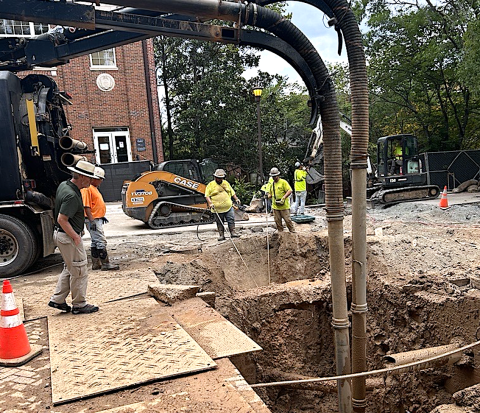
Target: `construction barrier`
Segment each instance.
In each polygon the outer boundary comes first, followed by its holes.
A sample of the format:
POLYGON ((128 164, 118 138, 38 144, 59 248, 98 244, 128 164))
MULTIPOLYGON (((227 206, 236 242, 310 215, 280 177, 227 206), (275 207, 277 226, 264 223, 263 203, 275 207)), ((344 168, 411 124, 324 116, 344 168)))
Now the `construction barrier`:
POLYGON ((20 316, 20 312, 16 304, 12 287, 9 281, 5 280, 3 284, 1 303, 0 320, 0 365, 5 366, 19 366, 24 364, 42 352, 41 346, 30 346, 26 331, 20 316))

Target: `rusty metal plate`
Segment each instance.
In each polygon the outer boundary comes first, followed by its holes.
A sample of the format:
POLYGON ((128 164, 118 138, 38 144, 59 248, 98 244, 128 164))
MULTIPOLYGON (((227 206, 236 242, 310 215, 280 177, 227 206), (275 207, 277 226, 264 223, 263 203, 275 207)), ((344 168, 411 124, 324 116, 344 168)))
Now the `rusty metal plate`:
POLYGON ((174 304, 173 308, 173 313, 176 320, 213 359, 217 359, 250 352, 263 350, 262 348, 240 330, 203 301, 199 298, 194 298, 174 304))
POLYGON ((143 383, 214 368, 216 364, 188 334, 177 324, 153 298, 141 299, 120 301, 103 305, 97 313, 82 315, 63 314, 48 317, 52 384, 52 400, 55 405, 143 383))

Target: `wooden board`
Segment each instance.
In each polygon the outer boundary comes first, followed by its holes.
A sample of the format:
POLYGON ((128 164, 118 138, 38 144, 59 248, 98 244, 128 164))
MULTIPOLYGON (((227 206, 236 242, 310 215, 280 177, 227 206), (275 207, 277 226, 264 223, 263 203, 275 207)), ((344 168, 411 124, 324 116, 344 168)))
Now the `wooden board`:
POLYGON ((52 400, 54 405, 161 379, 215 368, 216 364, 188 334, 177 324, 153 298, 120 301, 103 305, 98 313, 77 315, 63 313, 48 317, 48 324, 50 347, 52 386, 52 400))
POLYGON ((236 327, 203 301, 199 298, 194 298, 174 304, 172 310, 175 319, 200 346, 214 359, 262 350, 262 348, 236 327))

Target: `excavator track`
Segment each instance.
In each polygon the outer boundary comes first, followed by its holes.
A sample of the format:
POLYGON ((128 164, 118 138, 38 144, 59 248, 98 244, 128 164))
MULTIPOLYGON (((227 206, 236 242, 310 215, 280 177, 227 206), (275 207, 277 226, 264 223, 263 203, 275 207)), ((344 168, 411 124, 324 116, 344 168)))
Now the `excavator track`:
POLYGON ((214 222, 215 216, 208 209, 188 206, 181 204, 165 201, 157 203, 153 209, 147 223, 153 229, 159 229, 169 227, 178 227, 199 224, 209 224, 214 222))
POLYGON ((401 188, 385 189, 375 192, 370 199, 370 201, 376 204, 380 204, 385 206, 389 205, 393 205, 400 202, 414 201, 430 199, 434 199, 438 197, 440 193, 440 188, 435 185, 425 185, 421 186, 413 186, 401 188))

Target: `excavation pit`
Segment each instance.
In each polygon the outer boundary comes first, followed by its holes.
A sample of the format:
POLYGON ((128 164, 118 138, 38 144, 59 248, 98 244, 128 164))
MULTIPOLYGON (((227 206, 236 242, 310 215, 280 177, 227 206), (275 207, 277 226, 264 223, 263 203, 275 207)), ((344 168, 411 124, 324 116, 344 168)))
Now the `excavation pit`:
MULTIPOLYGON (((262 347, 263 351, 231 358, 249 384, 335 376, 334 333, 332 327, 332 302, 329 267, 328 238, 324 236, 282 233, 269 238, 270 256, 268 257, 265 233, 234 241, 239 253, 230 241, 209 247, 190 261, 181 263, 169 262, 155 272, 161 283, 199 285, 202 291, 216 291, 216 309, 262 347)), ((386 259, 381 240, 370 236, 368 248, 367 327, 367 367, 369 371, 385 368, 384 356, 408 351, 447 345, 455 339, 467 344, 475 341, 480 315, 480 292, 467 282, 458 283, 458 274, 452 274, 451 280, 445 275, 436 276, 422 272, 400 273, 386 259)), ((439 365, 422 367, 415 371, 377 375, 367 378, 366 412, 418 412, 447 411, 438 406, 460 403, 471 407, 474 402, 475 384, 480 382, 479 370, 474 367, 478 364, 478 347, 464 352, 460 360, 453 365, 439 365)), ((336 382, 309 384, 295 384, 255 389, 259 395, 273 412, 338 412, 336 382)), ((345 246, 348 306, 351 304, 351 242, 347 237, 345 246)))

